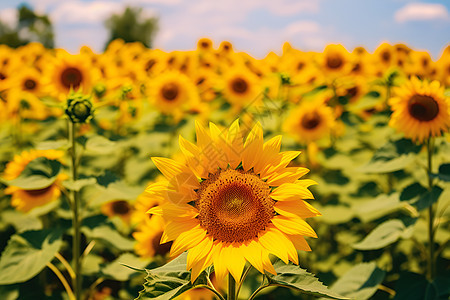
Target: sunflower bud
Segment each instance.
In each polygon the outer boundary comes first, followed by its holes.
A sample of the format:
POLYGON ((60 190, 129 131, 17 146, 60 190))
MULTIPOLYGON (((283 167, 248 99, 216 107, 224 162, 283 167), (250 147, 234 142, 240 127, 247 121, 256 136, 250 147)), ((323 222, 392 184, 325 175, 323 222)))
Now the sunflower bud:
POLYGON ((90 97, 77 93, 75 93, 70 95, 67 101, 67 106, 65 112, 69 117, 73 123, 86 123, 92 118, 93 114, 93 107, 90 101, 90 97))
POLYGON ((95 85, 93 90, 95 95, 97 98, 101 98, 105 95, 107 90, 105 85, 101 83, 95 85))

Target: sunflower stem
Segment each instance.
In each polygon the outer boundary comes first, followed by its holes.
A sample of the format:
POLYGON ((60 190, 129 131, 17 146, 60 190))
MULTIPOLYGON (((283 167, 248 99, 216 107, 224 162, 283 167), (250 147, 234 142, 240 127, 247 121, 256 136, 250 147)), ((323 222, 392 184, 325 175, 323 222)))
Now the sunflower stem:
MULTIPOLYGON (((428 209, 428 224, 429 246, 429 250, 428 273, 428 279, 431 280, 435 277, 435 265, 434 242, 434 227, 433 229, 434 221, 434 210, 433 205, 430 205, 428 209)), ((431 137, 427 141, 427 156, 428 162, 427 166, 428 186, 429 191, 431 192, 433 185, 433 180, 431 176, 432 170, 432 163, 433 145, 433 141, 431 137)))
MULTIPOLYGON (((79 207, 79 195, 78 191, 74 190, 72 191, 73 195, 72 209, 73 215, 73 240, 72 249, 73 257, 72 262, 75 275, 72 283, 75 295, 76 300, 81 300, 81 274, 80 251, 80 247, 81 235, 80 230, 79 207)), ((72 180, 75 182, 77 179, 77 168, 76 145, 76 123, 70 121, 70 128, 69 135, 71 142, 71 151, 70 151, 72 163, 72 180)))
POLYGON ((230 300, 235 300, 237 299, 236 290, 236 283, 234 277, 230 274, 229 273, 228 280, 228 295, 227 299, 230 300))

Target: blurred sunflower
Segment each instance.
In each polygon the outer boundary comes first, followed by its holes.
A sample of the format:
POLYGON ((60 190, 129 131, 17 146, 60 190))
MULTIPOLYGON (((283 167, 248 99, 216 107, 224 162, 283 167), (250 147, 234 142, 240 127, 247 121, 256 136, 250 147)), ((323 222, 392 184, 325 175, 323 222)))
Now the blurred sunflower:
POLYGON ((114 201, 109 201, 105 203, 101 206, 101 212, 105 215, 109 217, 118 217, 126 224, 130 224, 131 219, 133 211, 132 205, 127 201, 125 200, 112 200, 114 201))
POLYGON ((161 216, 153 216, 150 218, 144 219, 144 221, 138 226, 136 231, 132 234, 136 242, 134 247, 137 254, 142 257, 149 258, 160 255, 164 256, 169 253, 172 242, 162 242, 165 222, 161 216))
POLYGON ((400 131, 404 132, 405 136, 420 142, 432 136, 440 136, 443 132, 447 132, 450 126, 450 105, 449 100, 444 94, 444 87, 437 81, 430 82, 422 81, 413 76, 408 82, 394 90, 395 97, 390 98, 388 102, 393 112, 390 120, 389 125, 400 131))
POLYGON ((152 208, 149 212, 163 217, 166 225, 161 242, 173 241, 170 256, 177 256, 188 249, 187 270, 192 269, 191 282, 209 265, 214 264, 216 278, 221 282, 229 272, 239 283, 245 265, 247 261, 262 273, 266 271, 276 274, 268 255, 273 253, 286 263, 290 260, 298 265, 298 250, 311 251, 304 236, 316 237, 316 234, 304 219, 321 214, 303 199, 314 199, 308 187, 315 183, 311 180, 298 180, 310 170, 300 167, 287 167, 290 161, 300 154, 296 151, 280 152, 281 136, 277 136, 264 143, 262 127, 259 123, 253 127, 244 144, 238 120, 227 130, 221 130, 212 122, 208 131, 196 122, 197 145, 180 137, 180 147, 187 163, 154 156, 153 161, 168 181, 151 184, 145 191, 164 201, 162 205, 152 208))
POLYGON ((350 55, 346 49, 341 45, 335 45, 331 44, 326 46, 326 47, 321 58, 320 64, 320 68, 325 74, 337 76, 335 75, 341 75, 346 74, 349 70, 351 66, 350 61, 350 55))
POLYGON ((179 119, 183 113, 191 107, 194 107, 199 101, 199 96, 195 86, 189 77, 177 71, 167 71, 154 78, 149 88, 149 97, 153 104, 164 114, 170 114, 179 119))
POLYGON ((59 50, 53 63, 54 64, 49 64, 44 72, 47 91, 49 94, 60 100, 64 100, 71 89, 76 90, 81 88, 85 94, 89 94, 96 78, 94 75, 95 70, 91 67, 89 59, 81 55, 71 55, 63 50, 59 50))
POLYGON ((335 120, 333 110, 322 101, 317 101, 306 101, 296 108, 292 110, 283 125, 284 130, 290 133, 301 143, 307 144, 320 139, 330 134, 331 131, 335 125, 335 120))
MULTIPOLYGON (((44 205, 59 198, 61 194, 62 187, 61 182, 69 177, 64 174, 59 174, 56 180, 50 185, 41 189, 27 190, 14 186, 10 186, 5 189, 5 194, 11 194, 12 196, 11 205, 20 211, 27 212, 36 207, 44 205)), ((7 180, 12 180, 18 177, 30 162, 39 157, 45 157, 51 160, 60 160, 63 156, 65 152, 54 150, 31 150, 22 152, 20 155, 15 155, 13 160, 7 164, 3 176, 7 180)))
POLYGON ((262 91, 259 82, 258 77, 244 66, 242 65, 237 65, 225 72, 223 76, 223 94, 227 101, 231 103, 236 109, 240 109, 244 106, 256 100, 258 96, 262 91))

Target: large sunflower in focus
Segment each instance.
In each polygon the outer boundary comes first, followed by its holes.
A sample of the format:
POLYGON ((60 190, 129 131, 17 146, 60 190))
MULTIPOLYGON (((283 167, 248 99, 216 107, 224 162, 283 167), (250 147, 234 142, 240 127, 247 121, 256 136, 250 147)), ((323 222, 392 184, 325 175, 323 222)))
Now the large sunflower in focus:
POLYGON ((175 257, 188 249, 187 270, 192 269, 191 278, 192 283, 206 267, 214 264, 216 277, 220 282, 229 272, 239 283, 246 261, 262 273, 266 271, 276 274, 268 255, 273 253, 285 262, 291 261, 298 264, 298 250, 310 251, 304 236, 316 237, 316 234, 304 219, 321 214, 303 199, 314 199, 308 188, 314 181, 298 179, 309 171, 301 167, 286 167, 300 153, 296 151, 280 152, 281 136, 277 136, 264 143, 261 124, 254 125, 244 143, 238 121, 235 121, 228 130, 221 130, 211 122, 209 131, 196 122, 197 143, 193 144, 180 136, 180 147, 185 157, 185 163, 165 158, 153 158, 154 162, 167 181, 153 183, 145 190, 154 197, 160 198, 163 204, 148 211, 153 214, 161 215, 166 223, 165 229, 161 242, 173 241, 170 254, 175 257))
POLYGON ((335 120, 333 110, 321 101, 316 101, 312 102, 305 102, 291 111, 283 126, 283 129, 295 136, 297 140, 305 144, 318 140, 328 135, 335 125, 335 120))
POLYGON ((95 70, 92 69, 89 58, 82 55, 72 55, 61 49, 57 54, 55 59, 52 64, 49 65, 44 72, 47 85, 47 92, 56 98, 62 100, 66 98, 71 89, 74 90, 82 89, 84 93, 89 94, 95 80, 95 70))
MULTIPOLYGON (((62 187, 61 182, 68 177, 64 174, 60 174, 54 182, 47 187, 41 189, 27 190, 14 186, 10 186, 5 189, 5 194, 11 194, 12 196, 11 205, 20 211, 27 212, 36 207, 44 205, 59 198, 61 194, 61 189, 62 187)), ((18 177, 31 161, 39 157, 45 157, 51 160, 58 160, 62 158, 64 154, 62 151, 52 150, 31 150, 22 152, 20 155, 16 155, 13 160, 7 164, 3 176, 4 179, 8 180, 12 180, 18 177)))
POLYGON ((153 82, 149 85, 149 96, 153 104, 162 112, 166 114, 171 114, 178 118, 187 110, 196 105, 199 101, 199 96, 196 87, 189 77, 177 71, 168 71, 161 74, 154 78, 153 82))
POLYGON ((425 139, 432 136, 440 136, 442 132, 446 132, 450 126, 450 106, 449 99, 444 96, 444 87, 441 87, 438 81, 429 82, 421 81, 413 76, 410 81, 407 82, 402 86, 393 90, 396 96, 389 99, 389 104, 393 112, 389 125, 405 133, 405 136, 417 141, 421 142, 425 139))

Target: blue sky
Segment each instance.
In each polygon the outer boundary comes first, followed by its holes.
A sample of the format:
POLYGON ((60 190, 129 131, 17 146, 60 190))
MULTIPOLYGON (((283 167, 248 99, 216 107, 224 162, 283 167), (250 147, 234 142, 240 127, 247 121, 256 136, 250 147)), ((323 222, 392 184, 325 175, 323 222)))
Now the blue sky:
POLYGON ((0 19, 4 22, 14 24, 16 18, 15 9, 20 3, 26 3, 37 11, 49 15, 55 25, 56 45, 75 54, 82 45, 87 45, 96 51, 101 52, 108 36, 103 24, 108 15, 122 11, 127 5, 143 7, 146 16, 158 16, 160 28, 154 42, 154 46, 167 51, 176 50, 187 50, 195 48, 197 39, 208 35, 217 45, 223 40, 231 41, 238 51, 245 51, 257 57, 262 57, 270 51, 280 52, 284 41, 288 41, 297 48, 304 50, 322 51, 328 43, 341 43, 349 50, 361 45, 372 51, 382 42, 398 43, 403 42, 416 49, 427 50, 437 59, 443 48, 450 43, 450 1, 372 0, 225 0, 218 1, 206 0, 67 0, 32 0, 26 1, 14 0, 0 2, 0 19))

